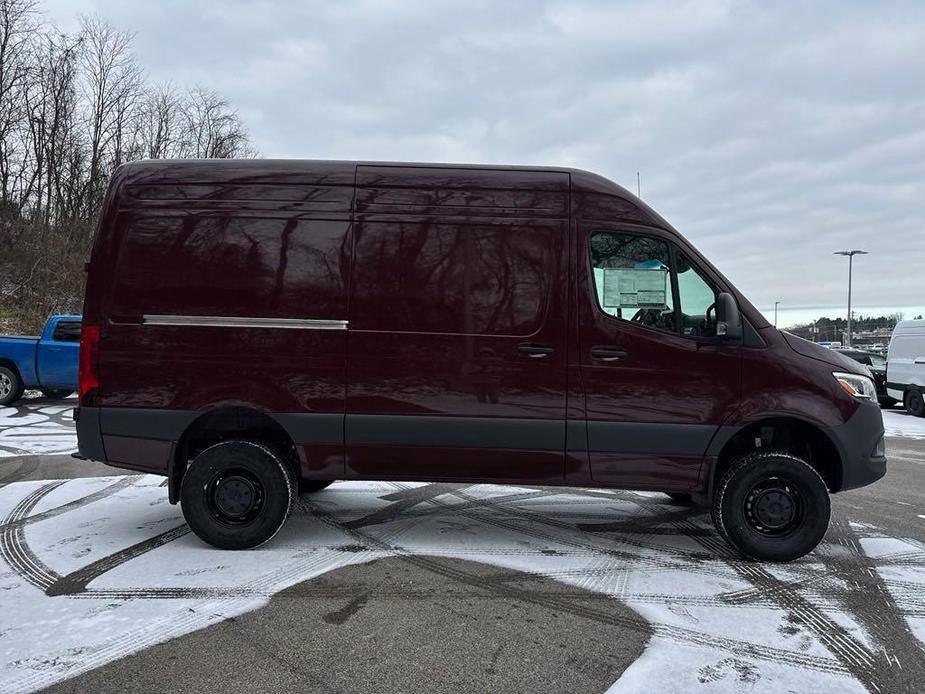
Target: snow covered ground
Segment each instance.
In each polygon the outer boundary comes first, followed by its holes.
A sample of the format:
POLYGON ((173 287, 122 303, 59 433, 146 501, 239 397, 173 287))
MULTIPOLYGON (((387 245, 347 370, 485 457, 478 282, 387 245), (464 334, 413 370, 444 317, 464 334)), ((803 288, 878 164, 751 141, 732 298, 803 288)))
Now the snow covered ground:
POLYGON ((0 407, 0 457, 40 454, 65 454, 77 451, 75 427, 72 417, 72 410, 78 404, 75 396, 62 400, 51 400, 44 398, 28 398, 20 401, 16 407, 0 407))
MULTIPOLYGON (((346 565, 392 556, 405 557, 427 571, 427 557, 462 558, 543 576, 622 600, 651 625, 654 634, 645 652, 612 687, 615 692, 689 691, 716 692, 860 692, 891 665, 890 645, 879 641, 889 620, 906 621, 919 639, 925 638, 925 541, 887 536, 876 527, 836 522, 825 543, 808 559, 779 567, 739 561, 720 541, 703 513, 673 506, 661 495, 625 492, 367 482, 341 482, 303 502, 272 543, 253 551, 230 553, 208 548, 189 532, 177 507, 168 505, 160 477, 132 476, 13 483, 0 490, 0 691, 34 690, 141 649, 256 608, 282 589, 346 565), (850 606, 858 591, 885 601, 874 632, 850 606)), ((559 599, 550 609, 567 610, 573 607, 559 599)))
MULTIPOLYGON (((383 557, 406 557, 427 570, 426 557, 464 558, 547 577, 623 601, 652 626, 654 635, 645 652, 614 685, 613 691, 796 692, 876 690, 884 673, 905 667, 884 634, 906 631, 919 649, 925 639, 925 530, 914 537, 893 535, 860 519, 836 518, 824 543, 808 559, 782 566, 743 563, 728 551, 703 513, 669 505, 662 495, 616 491, 362 482, 341 482, 301 503, 285 528, 265 548, 232 554, 210 549, 189 533, 179 509, 168 504, 160 477, 131 476, 12 483, 0 488, 0 692, 34 690, 158 643, 262 606, 277 591, 340 567, 383 557), (859 593, 878 616, 875 624, 855 607, 859 593)), ((0 408, 0 456, 71 452, 76 448, 70 402, 53 403, 38 399, 17 408, 0 408)), ((925 422, 898 411, 883 411, 887 435, 925 439, 925 422)), ((570 609, 558 602, 550 609, 570 609)))
POLYGON ((925 418, 912 416, 907 413, 902 409, 886 409, 882 411, 884 425, 885 435, 889 437, 898 437, 918 439, 925 439, 925 418))

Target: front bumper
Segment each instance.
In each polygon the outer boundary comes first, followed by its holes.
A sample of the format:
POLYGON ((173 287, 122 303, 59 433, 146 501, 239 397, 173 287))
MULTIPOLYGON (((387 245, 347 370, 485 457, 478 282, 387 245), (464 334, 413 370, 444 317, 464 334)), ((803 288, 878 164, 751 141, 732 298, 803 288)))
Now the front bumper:
POLYGON ((884 430, 881 411, 877 402, 862 402, 852 417, 845 423, 831 430, 832 437, 839 451, 842 461, 842 482, 839 491, 857 488, 871 484, 884 476, 886 472, 887 462, 884 446, 884 430))

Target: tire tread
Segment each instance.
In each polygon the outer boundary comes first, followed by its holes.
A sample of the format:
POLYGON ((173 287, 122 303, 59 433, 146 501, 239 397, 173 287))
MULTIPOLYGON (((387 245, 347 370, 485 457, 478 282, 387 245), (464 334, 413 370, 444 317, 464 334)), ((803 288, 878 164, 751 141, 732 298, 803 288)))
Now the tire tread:
MULTIPOLYGON (((259 449, 273 461, 282 473, 287 489, 286 510, 273 532, 256 544, 246 547, 246 549, 253 549, 259 547, 273 539, 285 523, 292 511, 297 497, 297 485, 294 479, 294 474, 284 455, 274 447, 261 442, 248 439, 230 439, 211 445, 200 452, 198 457, 215 448, 233 443, 244 444, 259 449)), ((182 479, 180 496, 182 501, 184 495, 184 487, 190 478, 188 470, 182 479)), ((191 466, 196 464, 196 460, 192 461, 191 466)), ((205 538, 200 538, 207 542, 205 538)))
POLYGON ((759 464, 764 460, 785 458, 801 466, 816 476, 821 484, 828 490, 828 486, 818 470, 801 458, 788 452, 770 449, 765 451, 757 451, 744 455, 732 463, 724 474, 717 488, 711 511, 711 516, 714 524, 721 537, 732 547, 746 558, 752 561, 762 561, 761 559, 751 554, 732 540, 724 524, 722 511, 724 498, 729 486, 729 482, 744 468, 759 464))

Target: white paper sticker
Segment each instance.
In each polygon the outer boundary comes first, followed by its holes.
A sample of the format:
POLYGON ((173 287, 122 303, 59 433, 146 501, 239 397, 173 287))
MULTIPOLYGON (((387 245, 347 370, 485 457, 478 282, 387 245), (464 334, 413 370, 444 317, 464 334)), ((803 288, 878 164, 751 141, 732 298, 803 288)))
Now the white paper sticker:
POLYGON ((667 284, 668 271, 663 268, 604 268, 603 273, 603 308, 666 308, 667 284))

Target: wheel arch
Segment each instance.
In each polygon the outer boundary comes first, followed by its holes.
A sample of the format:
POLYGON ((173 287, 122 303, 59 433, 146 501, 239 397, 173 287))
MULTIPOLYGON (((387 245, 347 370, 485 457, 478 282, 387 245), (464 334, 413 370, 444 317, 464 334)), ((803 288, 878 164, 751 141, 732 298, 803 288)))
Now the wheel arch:
POLYGON ((760 450, 781 450, 805 459, 820 475, 832 493, 842 489, 843 475, 843 456, 834 438, 825 425, 802 417, 785 414, 757 417, 736 427, 724 427, 723 436, 717 436, 711 444, 708 456, 712 461, 706 482, 708 498, 712 498, 716 483, 735 460, 749 453, 760 450))
POLYGON ((254 440, 270 444, 283 453, 297 481, 301 476, 301 455, 288 430, 269 413, 248 406, 225 406, 205 411, 190 422, 175 444, 168 461, 168 494, 171 505, 179 501, 179 492, 183 477, 189 465, 198 453, 214 444, 225 440, 240 439, 254 440))
POLYGON ((0 358, 0 367, 5 367, 13 371, 22 383, 22 375, 17 365, 13 360, 6 358, 0 358))

